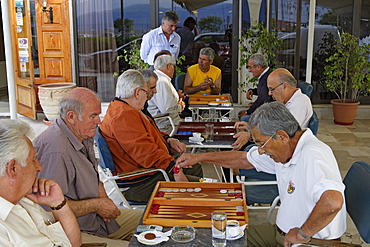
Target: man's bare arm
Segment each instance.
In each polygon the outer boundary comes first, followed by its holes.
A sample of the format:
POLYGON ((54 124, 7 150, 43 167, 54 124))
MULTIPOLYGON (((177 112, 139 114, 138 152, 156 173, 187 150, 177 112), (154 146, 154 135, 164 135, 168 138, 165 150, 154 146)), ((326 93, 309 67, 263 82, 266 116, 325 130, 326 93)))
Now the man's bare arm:
MULTIPOLYGON (((328 190, 323 193, 320 199, 317 203, 306 222, 300 227, 305 236, 312 236, 321 230, 330 223, 341 209, 343 205, 344 201, 343 195, 338 191, 332 190, 328 190)), ((299 232, 299 228, 292 228, 288 233, 285 238, 284 243, 290 244, 291 243, 302 243, 310 241, 302 237, 299 232)))
POLYGON ((247 153, 243 151, 223 151, 221 152, 195 154, 185 153, 178 158, 176 162, 176 166, 181 167, 190 167, 195 164, 199 162, 204 162, 218 165, 226 168, 241 169, 250 169, 255 167, 248 161, 246 157, 247 153))

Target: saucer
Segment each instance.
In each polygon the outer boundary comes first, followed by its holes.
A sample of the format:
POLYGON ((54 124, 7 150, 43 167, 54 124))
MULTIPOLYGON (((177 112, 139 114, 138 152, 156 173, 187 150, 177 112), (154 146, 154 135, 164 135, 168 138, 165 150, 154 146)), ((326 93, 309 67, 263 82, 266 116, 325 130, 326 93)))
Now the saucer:
MULTIPOLYGON (((164 241, 168 241, 169 240, 168 233, 164 233, 156 231, 145 231, 137 235, 136 234, 133 236, 136 236, 139 242, 146 245, 156 245, 164 241), (151 240, 144 238, 144 236, 149 233, 151 233, 155 234, 156 238, 151 240)), ((170 232, 169 233, 170 235, 170 232)))
POLYGON ((216 103, 208 103, 209 106, 218 106, 220 104, 216 103))
POLYGON ((239 235, 232 237, 228 237, 227 235, 226 239, 230 241, 239 239, 244 236, 244 230, 243 230, 241 231, 240 231, 239 235))
POLYGON ((203 142, 204 140, 204 138, 200 137, 202 138, 197 139, 194 137, 189 137, 189 141, 192 142, 198 143, 199 142, 203 142))

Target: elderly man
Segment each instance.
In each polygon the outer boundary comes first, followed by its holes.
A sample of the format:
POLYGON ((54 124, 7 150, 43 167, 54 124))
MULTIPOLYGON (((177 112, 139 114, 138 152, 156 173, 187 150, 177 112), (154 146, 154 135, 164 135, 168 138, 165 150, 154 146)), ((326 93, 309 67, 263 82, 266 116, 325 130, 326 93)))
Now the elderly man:
MULTIPOLYGON (((174 159, 168 151, 171 149, 178 153, 182 153, 186 151, 186 146, 176 139, 166 136, 158 130, 153 121, 141 112, 147 98, 148 86, 140 72, 133 70, 128 70, 121 75, 118 79, 116 91, 116 98, 110 104, 103 121, 100 127, 103 135, 106 139, 113 156, 115 167, 117 172, 131 171, 140 168, 150 168, 152 167, 164 169, 168 174, 171 180, 180 181, 198 181, 202 174, 201 166, 197 164, 193 169, 185 169, 177 173, 173 174, 174 159)), ((138 202, 147 202, 157 182, 165 180, 160 172, 155 174, 143 175, 130 182, 130 188, 124 192, 126 199, 138 202)))
POLYGON ((251 115, 258 107, 267 102, 271 102, 272 98, 269 93, 267 86, 267 77, 271 74, 272 70, 268 66, 268 64, 264 56, 264 55, 257 53, 251 56, 248 61, 248 71, 252 73, 254 78, 258 78, 259 81, 256 89, 249 89, 246 95, 247 99, 252 100, 252 95, 257 95, 258 97, 255 102, 251 105, 249 109, 244 111, 239 112, 240 120, 248 122, 251 115))
POLYGON ((147 100, 144 105, 144 107, 142 110, 142 112, 148 116, 154 121, 154 119, 153 117, 148 110, 148 100, 150 100, 154 95, 157 91, 156 89, 158 77, 152 70, 148 69, 142 69, 138 71, 143 75, 144 79, 146 82, 148 87, 147 100))
POLYGON ((188 68, 184 83, 184 94, 197 94, 201 95, 208 94, 221 94, 221 83, 222 77, 220 69, 212 65, 215 55, 215 53, 213 49, 209 47, 205 47, 200 50, 199 54, 198 63, 188 68))
POLYGON ((141 45, 140 54, 142 60, 150 65, 153 65, 154 57, 156 53, 162 50, 166 50, 170 51, 175 61, 178 57, 180 49, 180 45, 181 39, 179 35, 175 32, 177 24, 180 22, 179 18, 175 11, 171 10, 165 13, 162 18, 162 25, 157 28, 152 30, 144 35, 141 45))
MULTIPOLYGON (((274 100, 284 103, 287 108, 297 120, 302 129, 307 128, 310 120, 312 116, 313 112, 311 101, 307 95, 303 94, 299 88, 297 88, 297 82, 293 76, 287 69, 279 68, 272 72, 269 76, 267 80, 267 84, 269 92, 269 96, 270 94, 274 100)), ((235 150, 239 150, 243 145, 247 143, 250 137, 249 132, 240 132, 235 135, 237 141, 233 145, 235 150)), ((241 130, 247 128, 247 123, 242 121, 235 124, 235 128, 241 130)))
POLYGON ((59 186, 55 181, 36 177, 37 172, 41 172, 42 168, 36 157, 36 152, 30 140, 27 136, 31 135, 31 128, 26 124, 12 120, 0 120, 0 206, 1 210, 0 215, 0 246, 77 246, 81 246, 81 239, 80 232, 77 221, 59 186), (51 213, 48 213, 37 204, 46 205, 52 209, 51 213))
POLYGON ((98 242, 108 243, 108 246, 126 246, 131 238, 140 218, 141 213, 135 210, 119 209, 107 195, 102 184, 99 180, 97 169, 97 163, 93 146, 94 140, 95 130, 100 121, 99 115, 101 112, 101 102, 98 96, 92 91, 86 88, 75 88, 68 93, 64 99, 60 102, 59 111, 60 117, 54 121, 51 125, 34 140, 34 144, 37 151, 37 155, 43 167, 40 177, 47 178, 52 178, 58 182, 66 198, 68 198, 68 204, 76 216, 82 232, 82 240, 85 243, 98 242))
POLYGON ((232 151, 215 153, 193 154, 184 154, 177 160, 176 167, 188 167, 197 162, 204 162, 221 165, 227 168, 255 168, 260 171, 276 174, 281 204, 277 214, 276 225, 251 226, 248 230, 248 246, 290 246, 296 244, 308 242, 311 237, 330 240, 340 238, 346 229, 346 215, 344 195, 344 187, 335 157, 330 147, 316 138, 309 129, 302 130, 295 118, 281 102, 272 102, 261 106, 255 111, 250 120, 248 127, 257 146, 252 148, 249 152, 239 151, 232 151))
MULTIPOLYGON (((182 90, 176 91, 170 80, 173 76, 175 68, 175 64, 173 58, 168 55, 162 55, 157 58, 154 64, 155 72, 158 77, 156 92, 148 102, 148 110, 152 116, 167 114, 172 118, 173 122, 177 127, 181 119, 179 115, 184 109, 185 105, 183 98, 182 90)), ((172 129, 171 122, 167 119, 161 119, 156 121, 156 123, 160 131, 170 133, 172 129)))

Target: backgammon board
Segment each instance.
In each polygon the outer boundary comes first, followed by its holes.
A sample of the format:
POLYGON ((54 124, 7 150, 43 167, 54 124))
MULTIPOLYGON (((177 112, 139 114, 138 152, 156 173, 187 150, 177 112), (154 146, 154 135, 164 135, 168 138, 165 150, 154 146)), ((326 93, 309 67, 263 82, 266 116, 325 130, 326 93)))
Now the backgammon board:
POLYGON ((236 133, 234 128, 235 122, 180 122, 178 127, 174 135, 174 137, 180 140, 186 140, 190 137, 191 137, 193 132, 200 132, 203 137, 205 137, 205 124, 209 123, 213 123, 214 125, 214 140, 235 140, 232 136, 236 133))
POLYGON ((220 106, 232 106, 232 102, 231 97, 230 95, 188 95, 189 99, 189 104, 190 106, 199 105, 208 105, 209 103, 216 104, 216 103, 220 106))
POLYGON ((153 224, 168 227, 183 224, 201 228, 211 228, 211 213, 214 211, 226 211, 228 220, 235 220, 239 221, 240 225, 248 224, 248 218, 245 194, 244 185, 240 183, 225 183, 169 182, 165 182, 159 181, 153 192, 143 217, 143 223, 147 225, 153 224))

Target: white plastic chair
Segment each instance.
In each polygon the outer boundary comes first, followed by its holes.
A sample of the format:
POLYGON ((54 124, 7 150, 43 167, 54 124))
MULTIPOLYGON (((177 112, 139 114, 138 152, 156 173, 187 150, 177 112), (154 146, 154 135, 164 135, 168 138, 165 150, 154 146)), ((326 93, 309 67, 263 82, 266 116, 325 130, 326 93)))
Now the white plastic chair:
POLYGON ((173 136, 174 133, 176 128, 175 129, 175 125, 172 119, 169 115, 169 113, 165 113, 167 114, 158 115, 153 117, 155 121, 156 120, 163 119, 167 118, 169 121, 172 129, 170 133, 169 132, 169 136, 173 136))

